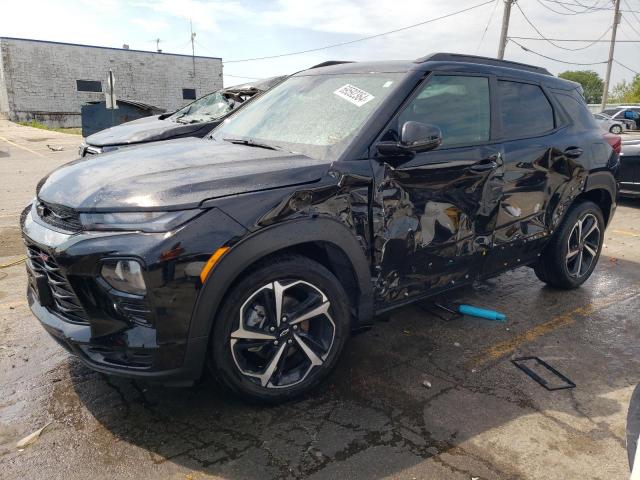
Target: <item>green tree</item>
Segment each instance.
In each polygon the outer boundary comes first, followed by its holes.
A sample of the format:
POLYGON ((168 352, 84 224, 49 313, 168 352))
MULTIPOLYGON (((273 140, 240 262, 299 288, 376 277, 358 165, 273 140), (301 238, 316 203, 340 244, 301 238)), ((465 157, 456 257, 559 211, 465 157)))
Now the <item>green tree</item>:
POLYGON ((564 79, 573 81, 581 84, 584 92, 584 96, 587 103, 601 103, 604 83, 597 72, 589 70, 581 70, 579 71, 566 71, 560 74, 559 77, 564 79))
POLYGON ((613 87, 611 94, 611 101, 615 103, 640 103, 640 74, 637 74, 630 83, 623 79, 613 87))

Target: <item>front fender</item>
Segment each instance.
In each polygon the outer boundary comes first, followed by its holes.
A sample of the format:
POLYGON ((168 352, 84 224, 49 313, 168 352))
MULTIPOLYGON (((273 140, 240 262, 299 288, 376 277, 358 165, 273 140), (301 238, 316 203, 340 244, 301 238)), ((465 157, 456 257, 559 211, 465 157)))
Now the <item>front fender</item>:
POLYGON ((325 242, 331 244, 341 250, 349 260, 354 271, 359 291, 356 307, 357 315, 355 329, 371 325, 373 314, 373 288, 368 262, 363 249, 354 235, 348 228, 335 219, 323 217, 313 217, 292 220, 261 229, 243 239, 232 247, 215 266, 209 274, 198 296, 193 313, 189 338, 209 337, 216 314, 229 287, 244 271, 257 261, 266 256, 289 247, 311 242, 325 242))

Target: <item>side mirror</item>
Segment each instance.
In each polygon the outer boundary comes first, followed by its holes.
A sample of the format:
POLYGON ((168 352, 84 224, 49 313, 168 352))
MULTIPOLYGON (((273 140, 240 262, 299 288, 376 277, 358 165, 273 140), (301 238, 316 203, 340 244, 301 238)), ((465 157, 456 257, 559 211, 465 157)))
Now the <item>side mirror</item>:
POLYGON ((400 144, 406 148, 414 152, 422 152, 434 149, 442 143, 442 132, 436 125, 426 124, 414 121, 407 121, 402 125, 400 144))
POLYGON ((442 132, 437 126, 413 121, 407 121, 402 125, 399 142, 379 142, 376 146, 378 153, 383 157, 410 157, 417 153, 431 150, 439 146, 442 142, 442 132))

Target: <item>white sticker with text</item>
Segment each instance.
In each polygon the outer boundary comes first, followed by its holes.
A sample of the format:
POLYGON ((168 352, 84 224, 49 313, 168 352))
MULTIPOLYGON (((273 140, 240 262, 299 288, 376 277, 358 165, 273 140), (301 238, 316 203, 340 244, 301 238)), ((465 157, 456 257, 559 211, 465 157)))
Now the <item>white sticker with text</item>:
POLYGON ((334 91, 334 94, 350 102, 359 107, 360 107, 376 97, 363 90, 350 84, 347 84, 334 91))

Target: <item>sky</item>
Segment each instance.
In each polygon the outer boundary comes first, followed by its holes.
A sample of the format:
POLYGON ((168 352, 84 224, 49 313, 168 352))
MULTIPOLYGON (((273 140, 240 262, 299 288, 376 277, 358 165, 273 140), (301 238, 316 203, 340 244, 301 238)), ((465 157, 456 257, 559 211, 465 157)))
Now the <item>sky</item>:
MULTIPOLYGON (((32 0, 26 1, 0 0, 0 36, 27 38, 114 47, 128 44, 133 49, 155 51, 157 37, 164 52, 191 54, 190 20, 194 26, 196 55, 222 57, 224 64, 224 85, 228 86, 259 78, 292 73, 327 60, 355 60, 414 59, 437 51, 496 56, 503 12, 503 0, 497 0, 464 13, 403 31, 356 43, 320 51, 274 59, 240 62, 232 61, 292 52, 350 41, 432 19, 481 3, 488 0, 267 0, 32 0)), ((512 10, 509 36, 540 37, 524 17, 520 9, 546 38, 597 39, 606 32, 604 39, 609 39, 613 14, 612 10, 594 10, 574 16, 568 11, 585 9, 542 0, 519 0, 512 10)), ((599 43, 587 49, 570 52, 543 41, 517 40, 522 45, 542 55, 569 62, 586 63, 607 61, 609 43, 599 43)), ((581 66, 566 65, 540 57, 509 41, 504 59, 544 66, 554 74, 571 69, 592 69, 604 76, 606 65, 581 66)), ((618 35, 619 40, 640 40, 640 0, 622 0, 621 9, 639 12, 624 12, 618 35)), ((640 72, 640 43, 618 43, 614 58, 631 69, 640 72)), ((611 82, 631 79, 634 73, 614 63, 611 82)), ((604 8, 610 8, 611 0, 556 0, 604 8)), ((585 43, 558 43, 563 48, 581 48, 585 43)))

